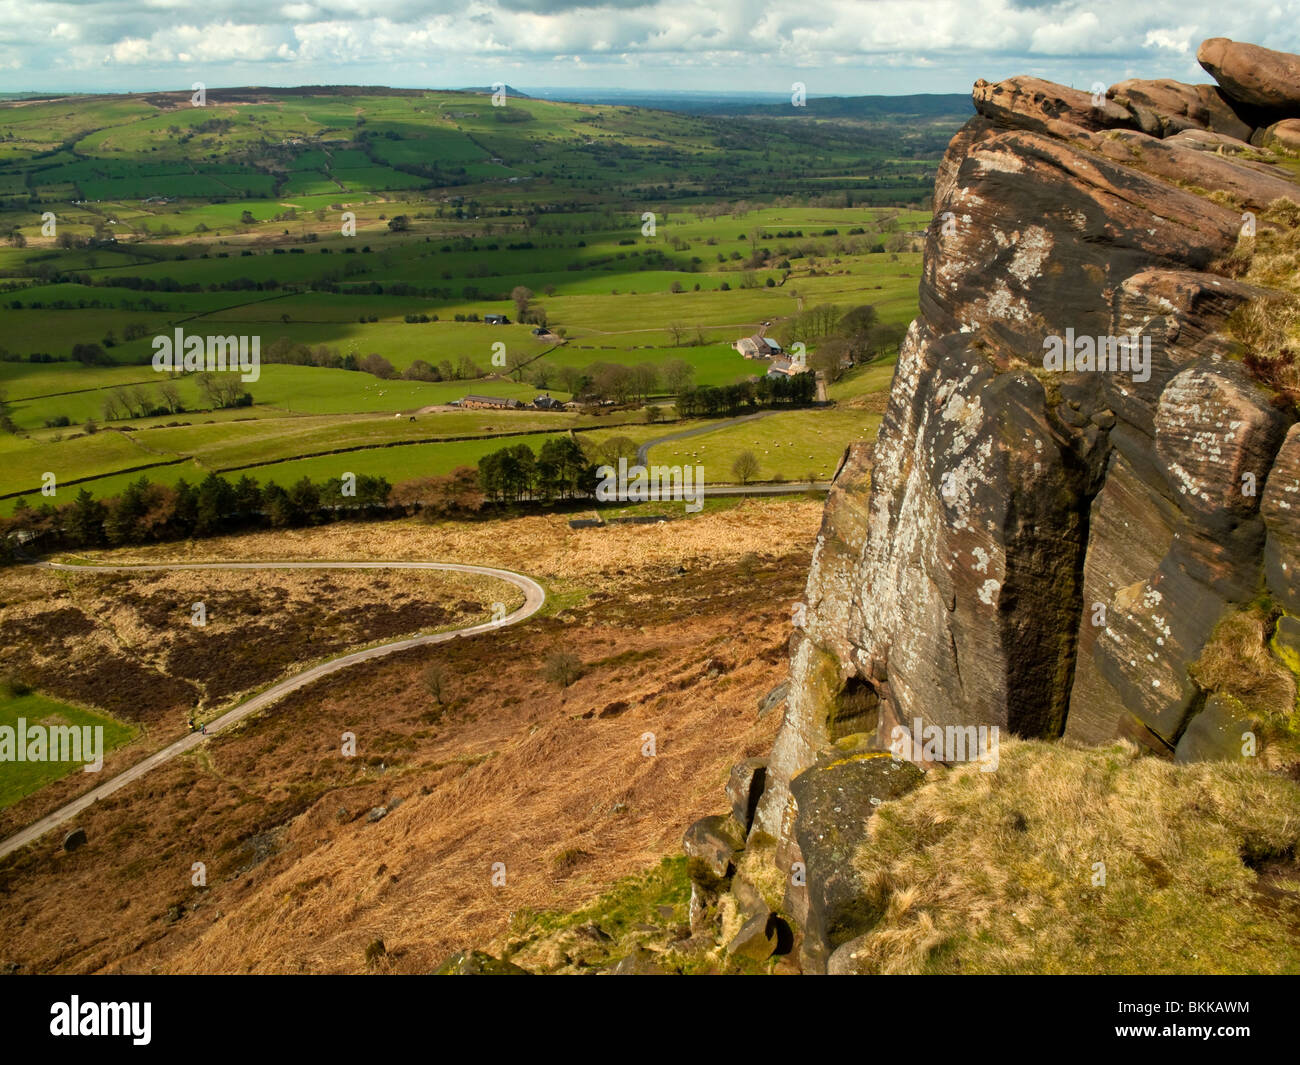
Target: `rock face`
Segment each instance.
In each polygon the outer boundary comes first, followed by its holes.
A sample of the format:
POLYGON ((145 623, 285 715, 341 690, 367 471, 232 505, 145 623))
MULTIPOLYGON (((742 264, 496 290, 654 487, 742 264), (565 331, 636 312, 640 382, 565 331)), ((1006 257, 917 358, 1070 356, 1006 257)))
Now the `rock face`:
POLYGON ((793 634, 787 712, 768 762, 750 834, 774 839, 777 868, 807 867, 807 898, 796 915, 813 968, 869 925, 840 881, 847 863, 821 860, 820 842, 871 816, 854 795, 828 805, 819 789, 827 759, 849 742, 884 751, 898 726, 996 726, 1008 733, 1097 744, 1128 736, 1164 757, 1220 757, 1242 726, 1190 673, 1222 617, 1266 591, 1284 610, 1300 612, 1300 443, 1292 397, 1259 380, 1232 314, 1269 293, 1241 280, 1257 230, 1288 232, 1283 199, 1300 200, 1292 172, 1249 146, 1259 133, 1300 118, 1300 58, 1215 39, 1198 56, 1219 87, 1131 80, 1095 96, 1025 77, 974 86, 977 115, 954 137, 938 173, 917 317, 903 342, 876 447, 851 447, 829 496, 805 595, 807 624, 793 634))

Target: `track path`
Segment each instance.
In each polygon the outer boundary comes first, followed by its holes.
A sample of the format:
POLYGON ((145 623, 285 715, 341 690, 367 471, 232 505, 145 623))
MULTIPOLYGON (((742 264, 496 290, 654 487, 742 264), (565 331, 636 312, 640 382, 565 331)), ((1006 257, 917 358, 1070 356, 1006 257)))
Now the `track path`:
POLYGON ((677 441, 717 431, 764 418, 781 412, 777 410, 767 410, 751 414, 720 420, 648 440, 639 446, 636 458, 636 465, 645 466, 648 462, 648 455, 650 448, 663 444, 677 441))
POLYGON ((393 641, 319 663, 243 701, 207 725, 207 735, 194 731, 156 752, 0 843, 0 859, 79 815, 92 804, 108 796, 287 695, 322 678, 356 664, 415 647, 435 644, 511 626, 535 614, 545 603, 545 593, 540 584, 528 577, 511 571, 472 565, 415 561, 371 562, 285 562, 193 563, 96 566, 53 563, 35 563, 39 567, 66 571, 118 573, 183 570, 396 569, 435 570, 496 578, 520 588, 525 596, 524 604, 503 619, 454 630, 393 641))

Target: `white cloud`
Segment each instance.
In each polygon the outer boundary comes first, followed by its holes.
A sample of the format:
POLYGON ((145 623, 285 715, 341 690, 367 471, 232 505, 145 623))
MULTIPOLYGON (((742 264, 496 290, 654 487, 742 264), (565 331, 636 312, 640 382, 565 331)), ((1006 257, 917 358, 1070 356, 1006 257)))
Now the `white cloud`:
POLYGON ((202 22, 203 7, 183 0, 0 0, 0 45, 22 65, 0 80, 2 88, 28 88, 40 78, 85 70, 90 81, 119 66, 164 85, 175 80, 175 67, 203 65, 208 84, 343 82, 379 76, 390 84, 480 84, 494 67, 509 67, 544 84, 557 59, 614 86, 619 68, 667 88, 696 87, 679 78, 738 88, 763 88, 799 73, 812 84, 818 70, 834 68, 839 91, 954 91, 979 76, 994 78, 1032 71, 1063 80, 1119 80, 1132 69, 1148 77, 1206 78, 1188 61, 1203 36, 1225 35, 1291 51, 1300 50, 1300 0, 1250 0, 1225 9, 1219 0, 1058 0, 735 0, 712 0, 699 6, 676 0, 406 0, 222 0, 220 20, 202 22), (273 68, 264 79, 256 77, 260 64, 273 68))
POLYGON ((1193 27, 1184 26, 1173 29, 1155 29, 1148 31, 1144 40, 1145 46, 1179 53, 1185 55, 1194 54, 1195 48, 1199 43, 1199 36, 1193 27))
POLYGON ((110 48, 106 61, 124 64, 138 64, 147 62, 164 63, 170 62, 174 57, 170 50, 152 45, 150 41, 139 38, 127 38, 113 44, 110 48))

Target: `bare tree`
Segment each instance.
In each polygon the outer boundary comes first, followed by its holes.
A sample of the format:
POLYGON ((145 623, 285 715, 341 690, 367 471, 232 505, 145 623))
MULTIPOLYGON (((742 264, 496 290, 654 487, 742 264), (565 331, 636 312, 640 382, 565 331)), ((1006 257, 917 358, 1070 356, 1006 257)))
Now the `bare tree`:
POLYGON ((7 395, 7 389, 0 389, 0 431, 17 435, 18 431, 16 424, 12 420, 7 395))
POLYGON ((610 465, 616 466, 620 458, 626 459, 630 464, 635 460, 638 450, 637 442, 626 436, 620 435, 611 437, 601 444, 599 450, 600 457, 610 465))
POLYGON ((647 400, 651 392, 657 388, 659 376, 657 367, 649 363, 640 363, 632 369, 632 385, 637 396, 643 401, 647 400))
POLYGON ((755 454, 751 451, 743 451, 736 458, 732 467, 732 473, 743 486, 757 476, 759 471, 759 463, 755 454))
POLYGON ((106 421, 116 420, 124 416, 123 403, 120 393, 120 389, 114 389, 106 394, 103 401, 103 416, 106 421))
POLYGON ((556 367, 547 360, 538 360, 530 364, 529 370, 531 383, 539 389, 547 389, 556 371, 556 367))
POLYGON ((662 376, 668 390, 676 394, 690 386, 694 375, 694 367, 684 359, 673 359, 662 366, 662 376))
POLYGON ((546 680, 560 687, 567 687, 580 677, 583 669, 581 661, 574 655, 568 652, 558 651, 548 656, 545 663, 543 672, 546 680))
POLYGON ((143 387, 137 385, 122 389, 121 394, 126 415, 133 418, 142 417, 148 410, 148 396, 143 387))
POLYGON ((197 374, 196 381, 202 400, 210 407, 220 407, 220 399, 219 386, 214 374, 205 371, 197 374))
POLYGON ((532 357, 522 352, 507 352, 506 359, 507 371, 514 381, 518 382, 522 381, 524 369, 532 357))
POLYGON ((517 321, 522 322, 526 321, 530 303, 534 294, 527 286, 515 286, 511 293, 511 299, 515 306, 517 321))
POLYGON ((173 414, 182 409, 180 390, 173 381, 165 381, 159 387, 159 391, 163 405, 167 408, 168 412, 173 414))
POLYGON ((450 694, 450 685, 448 676, 444 668, 440 664, 434 663, 427 668, 423 674, 424 685, 436 704, 441 707, 448 701, 450 694))

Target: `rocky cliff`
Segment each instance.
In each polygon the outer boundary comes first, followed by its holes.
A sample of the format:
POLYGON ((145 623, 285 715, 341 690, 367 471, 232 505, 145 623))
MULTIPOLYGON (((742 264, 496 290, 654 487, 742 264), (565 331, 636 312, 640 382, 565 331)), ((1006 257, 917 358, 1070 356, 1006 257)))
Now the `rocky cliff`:
POLYGON ((793 928, 805 971, 826 971, 836 948, 863 929, 849 855, 864 838, 874 808, 912 786, 925 769, 886 756, 896 726, 997 726, 1003 733, 1096 745, 1126 737, 1160 758, 1239 757, 1244 734, 1262 746, 1248 753, 1275 767, 1288 763, 1295 693, 1292 613, 1300 614, 1300 426, 1295 425, 1297 253, 1300 249, 1300 58, 1215 38, 1197 56, 1218 85, 1131 80, 1092 95, 1024 76, 973 88, 977 115, 954 137, 938 174, 917 317, 902 347, 875 450, 849 449, 828 500, 806 590, 806 623, 792 635, 786 718, 767 763, 738 767, 731 784, 733 815, 693 826, 686 842, 696 876, 696 918, 707 924, 726 895, 735 950, 775 950, 793 928))

